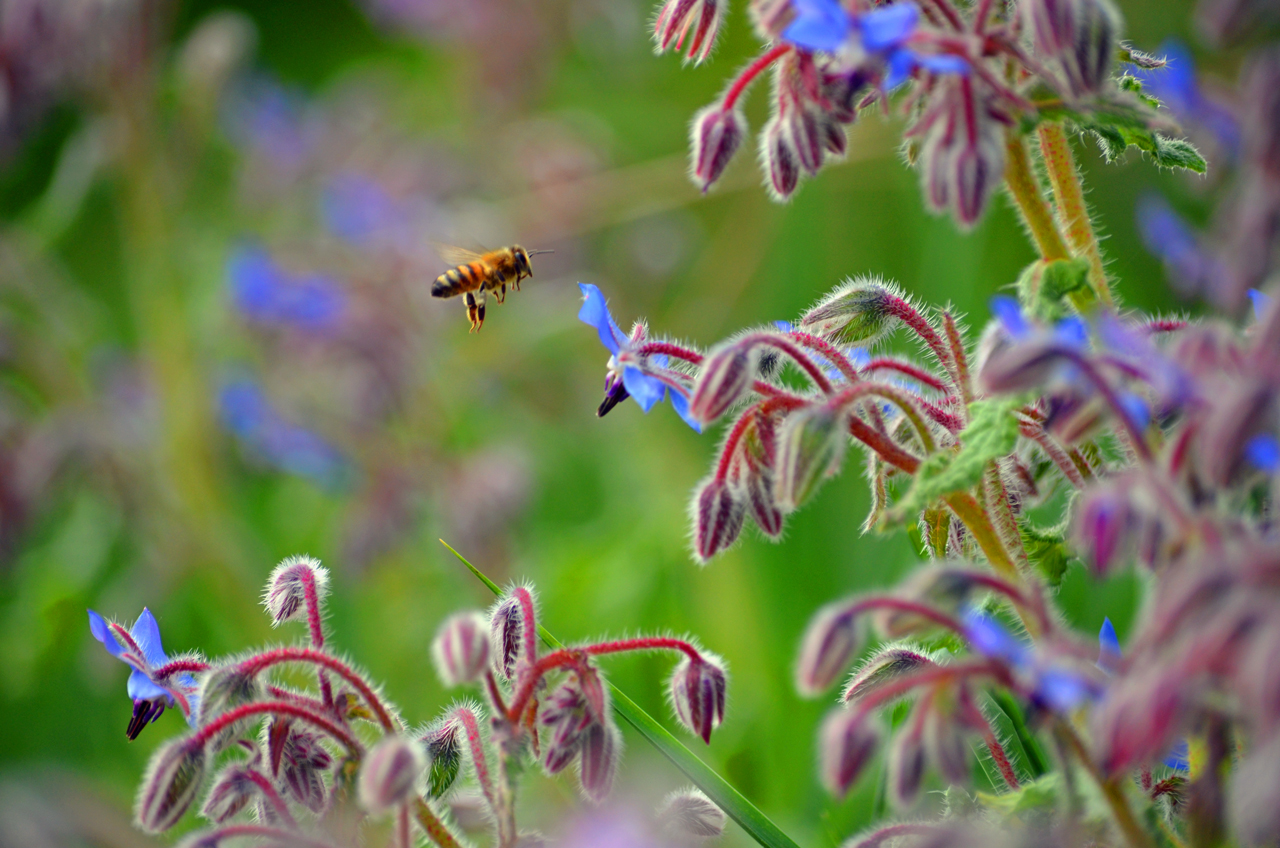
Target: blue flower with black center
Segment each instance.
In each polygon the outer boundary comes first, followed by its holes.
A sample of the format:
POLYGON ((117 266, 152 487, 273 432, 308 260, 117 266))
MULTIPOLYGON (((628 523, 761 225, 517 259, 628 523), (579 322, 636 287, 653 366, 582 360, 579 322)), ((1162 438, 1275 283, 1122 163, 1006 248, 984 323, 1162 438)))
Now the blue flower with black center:
POLYGON ((91 633, 110 654, 130 666, 132 670, 127 682, 127 692, 134 705, 133 714, 126 731, 128 739, 134 740, 144 727, 158 719, 167 707, 172 708, 176 705, 175 691, 187 700, 188 721, 194 725, 196 681, 188 674, 175 675, 176 688, 163 685, 155 680, 154 672, 171 662, 163 648, 157 622, 150 610, 145 607, 135 624, 124 633, 120 633, 121 627, 111 625, 97 612, 88 610, 91 633))
POLYGON ((915 33, 920 14, 919 7, 911 3, 898 3, 854 16, 847 12, 837 0, 793 0, 796 17, 782 35, 783 39, 806 50, 834 53, 851 42, 887 65, 883 88, 891 89, 902 83, 919 67, 940 74, 966 74, 969 70, 968 60, 958 55, 921 53, 908 47, 909 38, 915 33))
MULTIPOLYGON (((602 343, 611 353, 605 384, 605 397, 596 414, 602 417, 618 404, 630 397, 636 401, 645 413, 667 396, 669 387, 659 378, 646 374, 635 366, 619 364, 620 354, 642 340, 642 331, 638 328, 635 338, 626 336, 619 328, 609 312, 605 298, 596 285, 579 283, 583 297, 583 304, 578 314, 579 320, 595 328, 602 343)), ((689 415, 688 398, 672 389, 669 393, 672 405, 683 420, 701 434, 701 425, 689 415)), ((666 367, 668 361, 666 355, 653 355, 648 358, 657 367, 666 367)))

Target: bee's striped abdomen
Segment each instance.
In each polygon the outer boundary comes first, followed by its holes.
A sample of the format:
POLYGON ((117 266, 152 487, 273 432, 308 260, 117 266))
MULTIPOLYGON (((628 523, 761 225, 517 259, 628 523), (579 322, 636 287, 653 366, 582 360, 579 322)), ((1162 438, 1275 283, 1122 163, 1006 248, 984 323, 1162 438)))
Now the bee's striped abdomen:
POLYGON ((467 291, 475 290, 481 286, 486 275, 483 264, 479 261, 457 266, 440 275, 434 282, 431 293, 434 297, 445 298, 454 296, 467 291))

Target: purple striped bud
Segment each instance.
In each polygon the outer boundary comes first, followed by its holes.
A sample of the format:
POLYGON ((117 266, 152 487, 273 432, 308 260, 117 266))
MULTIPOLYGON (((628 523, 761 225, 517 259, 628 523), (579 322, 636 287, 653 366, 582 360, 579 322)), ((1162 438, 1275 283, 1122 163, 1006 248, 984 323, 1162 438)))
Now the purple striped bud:
POLYGON ((1025 0, 1022 5, 1037 53, 1056 60, 1075 96, 1098 92, 1108 80, 1120 33, 1120 17, 1108 0, 1025 0))
POLYGON ((874 719, 855 710, 841 709, 832 713, 825 719, 819 735, 819 754, 821 779, 825 788, 838 798, 843 798, 853 786, 874 755, 881 741, 881 733, 874 719))
POLYGON ((935 702, 925 719, 924 736, 924 744, 927 755, 944 779, 953 784, 967 784, 971 775, 969 749, 959 726, 952 715, 940 709, 939 704, 935 702))
POLYGON ((905 809, 910 808, 919 795, 927 760, 924 745, 921 710, 927 708, 927 702, 922 702, 913 712, 906 724, 897 734, 890 746, 888 756, 888 784, 891 800, 896 808, 905 809))
POLYGON ((739 493, 725 481, 716 480, 713 475, 696 493, 692 505, 694 529, 694 552, 698 562, 704 562, 732 545, 740 534, 745 514, 745 505, 739 493))
POLYGON ((748 8, 748 12, 755 30, 762 39, 769 42, 778 42, 782 34, 796 18, 796 11, 791 0, 751 0, 748 8))
POLYGON ((695 789, 687 789, 673 793, 667 797, 657 812, 657 819, 668 834, 679 840, 717 838, 723 834, 727 818, 723 811, 700 791, 695 789))
POLYGON ((774 493, 774 479, 772 470, 762 468, 749 471, 745 476, 744 485, 746 496, 746 504, 750 514, 761 530, 771 539, 778 539, 781 535, 784 524, 784 515, 778 507, 774 493))
POLYGON ((415 794, 415 784, 426 767, 426 755, 417 741, 398 735, 389 735, 384 737, 367 752, 361 765, 357 783, 357 792, 361 807, 373 815, 382 815, 411 800, 415 794))
POLYGON ((816 108, 808 108, 804 106, 797 106, 789 111, 787 118, 787 129, 797 154, 798 160, 802 168, 811 175, 817 173, 822 166, 825 152, 825 136, 823 116, 816 108))
POLYGON ((837 121, 828 119, 823 122, 822 131, 823 144, 826 151, 837 157, 844 157, 847 151, 848 140, 846 131, 837 121))
POLYGON ((574 680, 562 684, 541 702, 538 720, 544 729, 543 740, 543 764, 549 774, 558 773, 570 764, 578 753, 582 735, 595 721, 580 688, 574 680))
POLYGON ((472 683, 481 679, 489 663, 490 640, 489 623, 482 613, 473 611, 454 614, 446 619, 440 628, 432 645, 432 654, 439 676, 446 686, 452 687, 472 683))
POLYGON ((420 740, 430 761, 428 777, 428 796, 432 798, 441 798, 455 782, 460 769, 462 755, 459 735, 462 729, 461 722, 451 718, 439 722, 429 727, 420 740))
POLYGON ((704 425, 714 422, 748 394, 755 379, 760 356, 758 346, 742 342, 724 345, 708 355, 699 374, 689 405, 689 413, 704 425))
POLYGON ((926 133, 919 157, 919 165, 925 197, 932 209, 938 212, 949 211, 961 226, 970 227, 980 219, 992 194, 1002 181, 1005 162, 1004 126, 991 114, 987 90, 965 76, 949 78, 935 89, 934 102, 938 113, 926 133))
POLYGON ((855 615, 849 611, 850 604, 846 601, 830 604, 820 609, 811 621, 802 640, 796 672, 796 689, 804 696, 813 697, 829 689, 844 671, 861 648, 860 625, 855 615))
POLYGON ((494 669, 502 678, 513 679, 519 655, 523 624, 523 614, 518 598, 508 595, 497 603, 490 616, 490 654, 494 669))
POLYGON ((767 176, 766 187, 775 201, 785 201, 794 193, 799 181, 801 167, 798 154, 780 116, 776 116, 769 121, 761 135, 761 156, 767 176))
POLYGON ((890 644, 881 648, 867 660, 849 680, 842 694, 842 700, 849 704, 904 675, 925 667, 935 664, 934 660, 927 654, 911 646, 900 644, 890 644))
POLYGON ((581 740, 580 763, 580 781, 585 795, 594 802, 598 803, 604 800, 610 792, 617 770, 621 746, 621 736, 612 723, 593 723, 584 733, 581 740))
POLYGON ((725 711, 727 680, 720 660, 704 653, 699 660, 686 656, 676 668, 669 682, 669 692, 677 717, 690 730, 709 744, 712 731, 722 723, 725 711))
POLYGON ((689 40, 685 60, 698 65, 707 59, 713 47, 723 16, 725 0, 665 0, 660 9, 655 25, 656 50, 660 54, 672 47, 678 52, 684 47, 686 36, 689 40))
POLYGON ((140 829, 149 833, 157 833, 167 830, 176 824, 193 802, 203 781, 207 767, 207 751, 194 737, 174 739, 157 750, 152 756, 140 788, 135 809, 135 820, 140 829))
POLYGON ((317 559, 305 556, 288 557, 278 565, 269 577, 263 599, 263 603, 272 619, 273 626, 298 618, 301 614, 305 615, 308 585, 313 583, 318 611, 328 591, 329 583, 329 573, 317 559))
POLYGON ((779 449, 776 483, 776 494, 779 507, 785 512, 794 511, 814 494, 827 477, 832 476, 840 470, 849 438, 846 431, 847 420, 844 414, 823 404, 816 404, 794 411, 784 420, 779 435, 779 449))
POLYGON ((261 790, 254 778, 254 770, 241 763, 235 763, 224 769, 217 778, 205 801, 201 811, 202 816, 216 823, 222 823, 238 814, 252 801, 256 800, 261 790))
POLYGON ((1075 523, 1073 534, 1093 572, 1100 577, 1105 577, 1132 546, 1128 544, 1132 530, 1137 523, 1126 494, 1111 487, 1098 487, 1094 486, 1084 494, 1075 523))
POLYGON ((321 744, 317 735, 308 731, 290 729, 285 733, 280 758, 280 773, 282 784, 289 794, 305 807, 318 813, 325 808, 328 792, 324 776, 333 764, 332 758, 321 744))
MULTIPOLYGON (((202 682, 196 713, 198 726, 204 726, 219 716, 240 706, 260 700, 263 693, 261 685, 255 676, 246 673, 238 663, 214 669, 207 673, 202 682)), ((220 751, 235 740, 250 732, 260 717, 252 716, 229 724, 209 741, 212 752, 220 751)))
POLYGON ((1247 105, 1244 117, 1242 146, 1244 154, 1253 166, 1266 172, 1274 179, 1280 176, 1280 52, 1273 47, 1267 51, 1259 50, 1251 55, 1243 72, 1243 95, 1240 102, 1247 105))
POLYGON ((747 121, 739 108, 726 109, 718 102, 701 110, 695 115, 692 125, 692 180, 704 193, 719 179, 740 145, 747 132, 747 121))
POLYGON ((870 346, 891 328, 893 321, 889 310, 891 301, 897 294, 877 278, 864 277, 849 281, 823 298, 801 320, 798 329, 842 345, 870 346))

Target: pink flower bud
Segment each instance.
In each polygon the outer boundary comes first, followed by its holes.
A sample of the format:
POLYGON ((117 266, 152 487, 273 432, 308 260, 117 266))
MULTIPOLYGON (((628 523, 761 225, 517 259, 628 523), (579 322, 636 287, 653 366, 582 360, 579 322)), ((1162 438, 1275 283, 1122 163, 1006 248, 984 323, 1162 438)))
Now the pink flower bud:
POLYGON ((747 133, 747 122, 739 108, 726 109, 718 102, 701 110, 695 115, 692 125, 692 167, 691 176, 694 182, 704 193, 719 179, 747 133))
POLYGON ((327 593, 329 584, 328 570, 321 566, 319 560, 305 556, 296 556, 284 559, 273 571, 268 580, 263 602, 272 619, 273 626, 295 619, 305 614, 308 583, 313 584, 318 608, 327 593))
POLYGON ((578 754, 582 735, 595 721, 579 686, 576 681, 569 681, 560 685, 542 701, 537 722, 545 729, 542 739, 543 749, 543 764, 549 774, 555 774, 567 767, 578 754))
POLYGON ((842 700, 851 703, 906 674, 935 664, 929 655, 911 646, 900 644, 890 644, 881 648, 864 663, 850 679, 842 694, 842 700))
POLYGON ((704 424, 710 424, 719 418, 749 393, 756 375, 759 353, 758 346, 738 342, 725 345, 710 353, 705 360, 696 382, 689 406, 691 415, 704 424))
POLYGON ((580 779, 583 791, 590 800, 597 803, 601 802, 610 792, 617 769, 621 746, 621 736, 610 721, 608 724, 594 723, 582 734, 580 760, 580 779))
POLYGON ((657 818, 666 832, 678 839, 706 839, 717 838, 723 834, 727 818, 724 812, 700 791, 692 788, 673 793, 667 797, 657 813, 657 818))
POLYGON ((135 821, 142 830, 149 833, 158 833, 173 827, 193 802, 203 781, 207 767, 207 755, 204 747, 192 737, 173 739, 153 753, 141 786, 135 809, 135 821))
POLYGON ((381 815, 410 800, 415 795, 415 783, 426 767, 426 757, 419 743, 400 735, 387 735, 368 751, 361 765, 357 783, 357 793, 361 806, 372 815, 381 815))
POLYGON ((870 346, 885 334, 894 324, 889 310, 891 300, 898 296, 897 292, 878 278, 865 277, 849 281, 826 296, 801 319, 799 329, 832 342, 847 345, 870 346))
POLYGON ((922 722, 916 712, 927 707, 927 702, 919 705, 891 743, 888 758, 888 785, 891 799, 896 807, 907 810, 918 797, 923 780, 926 763, 922 726, 922 722))
POLYGON ((459 735, 462 730, 461 722, 451 718, 431 725, 420 740, 430 761, 430 767, 428 779, 428 796, 434 798, 441 798, 454 783, 460 770, 462 755, 459 735))
POLYGON ((483 614, 473 611, 453 614, 443 622, 432 644, 432 654, 439 676, 446 686, 452 687, 472 683, 481 679, 489 662, 490 638, 489 623, 483 614))
POLYGON ((282 784, 288 793, 309 810, 317 813, 324 809, 329 794, 324 777, 333 764, 332 758, 321 744, 317 735, 309 731, 288 728, 283 734, 280 756, 280 775, 282 784))
POLYGON ((932 108, 936 111, 921 148, 919 164, 925 198, 935 211, 950 211, 958 223, 965 227, 973 226, 981 216, 993 192, 1002 182, 1005 163, 1004 127, 992 112, 990 92, 981 84, 966 77, 953 77, 935 87, 932 108))
POLYGON ((762 40, 775 43, 780 40, 782 34, 796 18, 796 12, 792 0, 751 0, 748 10, 754 28, 762 40))
POLYGON ((944 712, 936 702, 925 719, 924 736, 924 745, 928 756, 944 779, 953 784, 967 784, 971 775, 969 749, 959 725, 952 714, 944 712))
POLYGON ((746 503, 750 514, 763 532, 772 539, 778 539, 781 535, 784 525, 784 515, 778 507, 774 493, 773 472, 767 469, 752 470, 745 477, 746 503))
POLYGON ((734 543, 741 530, 745 513, 745 506, 738 492, 726 482, 717 480, 712 476, 696 492, 692 507, 694 528, 694 553, 699 562, 705 562, 734 543))
POLYGON ((1066 77, 1071 91, 1076 97, 1099 91, 1108 79, 1120 33, 1120 17, 1108 0, 1027 0, 1022 6, 1036 51, 1046 58, 1054 59, 1066 77))
POLYGON ((799 181, 801 167, 798 154, 781 118, 777 115, 769 121, 761 135, 761 157, 764 164, 767 177, 766 187, 776 201, 785 201, 794 193, 799 181))
POLYGON ((844 414, 823 404, 814 404, 791 413, 783 422, 779 435, 776 493, 778 505, 785 512, 794 511, 812 496, 826 479, 839 471, 849 439, 846 432, 847 420, 844 414))
POLYGON ((843 798, 853 786, 874 755, 881 741, 880 731, 873 719, 855 710, 841 709, 830 714, 824 722, 819 735, 819 754, 822 784, 836 797, 843 798))
POLYGON ((514 678, 516 665, 519 658, 523 625, 523 615, 518 599, 509 595, 498 602, 490 616, 490 654, 495 671, 504 678, 510 679, 514 678))
POLYGON ((704 652, 699 660, 686 656, 676 668, 669 682, 669 693, 678 718, 689 729, 708 743, 712 732, 724 720, 727 680, 720 661, 704 652))
POLYGON ((699 64, 707 59, 713 47, 723 16, 725 0, 665 0, 659 11, 655 26, 655 39, 658 53, 663 53, 673 45, 677 52, 683 47, 685 38, 689 37, 686 60, 699 64))
POLYGON ((824 160, 826 138, 822 116, 816 109, 798 106, 788 111, 787 129, 795 149, 800 166, 809 174, 816 174, 820 169, 824 160))
POLYGON ((861 646, 858 621, 848 610, 849 602, 837 602, 820 609, 809 624, 802 642, 796 674, 797 689, 802 695, 813 697, 827 690, 846 669, 861 646))
POLYGON ((249 802, 257 799, 260 788, 254 781, 250 770, 240 763, 236 763, 225 768, 214 782, 202 808, 201 815, 213 822, 220 823, 232 818, 245 808, 249 802))
POLYGON ((846 131, 837 121, 828 119, 823 121, 822 128, 822 134, 823 144, 827 152, 837 157, 843 157, 847 151, 848 140, 846 131))
MULTIPOLYGON (((205 675, 202 682, 196 712, 198 726, 204 726, 219 716, 239 706, 261 700, 262 688, 256 677, 245 672, 238 663, 214 669, 205 675)), ((212 751, 220 751, 235 740, 250 732, 260 717, 252 716, 228 725, 209 742, 212 751)))

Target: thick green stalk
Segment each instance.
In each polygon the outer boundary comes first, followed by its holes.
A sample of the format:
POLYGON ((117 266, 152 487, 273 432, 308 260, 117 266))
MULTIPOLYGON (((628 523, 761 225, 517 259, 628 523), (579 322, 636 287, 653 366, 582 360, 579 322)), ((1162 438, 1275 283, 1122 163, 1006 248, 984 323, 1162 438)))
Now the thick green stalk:
MULTIPOLYGON (((615 686, 609 684, 613 708, 616 714, 632 726, 664 755, 714 803, 746 831, 749 836, 764 848, 800 848, 793 840, 721 776, 705 764, 685 746, 615 686)), ((501 595, 501 588, 443 540, 439 541, 496 595, 501 595)), ((556 650, 565 647, 540 624, 537 631, 545 643, 556 650)))
POLYGON ((1105 274, 1099 245, 1085 201, 1081 181, 1070 147, 1068 138, 1061 124, 1056 122, 1041 123, 1038 129, 1041 149, 1063 227, 1071 249, 1089 262, 1089 283, 1099 300, 1108 307, 1114 306, 1114 300, 1105 274))

